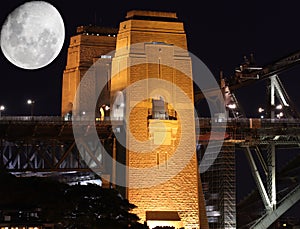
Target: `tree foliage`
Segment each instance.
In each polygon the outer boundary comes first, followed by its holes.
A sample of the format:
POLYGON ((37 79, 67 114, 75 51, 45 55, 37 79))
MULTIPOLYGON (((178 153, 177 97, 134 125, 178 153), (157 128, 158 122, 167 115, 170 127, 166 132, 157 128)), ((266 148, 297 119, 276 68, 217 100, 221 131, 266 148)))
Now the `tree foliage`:
POLYGON ((85 186, 79 185, 71 186, 66 189, 64 194, 65 198, 64 197, 65 202, 61 204, 61 209, 64 209, 64 224, 68 225, 69 228, 103 228, 104 226, 111 225, 126 227, 137 222, 139 218, 134 214, 130 213, 131 210, 137 206, 129 203, 127 199, 123 199, 115 189, 103 189, 96 185, 92 184, 89 184, 85 186))
POLYGON ((0 211, 11 209, 18 211, 39 209, 39 220, 46 222, 51 222, 56 224, 58 228, 78 228, 82 229, 105 228, 144 228, 137 222, 140 219, 130 211, 136 207, 125 199, 114 189, 104 189, 99 186, 94 184, 82 185, 68 185, 49 178, 40 178, 36 177, 24 178, 18 178, 9 174, 1 173, 0 180, 2 188, 0 190, 0 211))

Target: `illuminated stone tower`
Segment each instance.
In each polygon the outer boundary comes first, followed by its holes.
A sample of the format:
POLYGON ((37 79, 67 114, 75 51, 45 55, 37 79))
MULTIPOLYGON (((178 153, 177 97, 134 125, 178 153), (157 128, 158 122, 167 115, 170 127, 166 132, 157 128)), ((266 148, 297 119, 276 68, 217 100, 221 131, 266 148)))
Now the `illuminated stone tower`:
POLYGON ((86 72, 98 58, 114 50, 115 50, 117 29, 113 28, 108 28, 93 26, 81 26, 77 28, 77 34, 70 39, 70 44, 68 49, 67 64, 63 74, 62 96, 62 100, 61 111, 63 116, 72 110, 73 103, 74 97, 76 93, 77 88, 82 78, 86 72))
POLYGON ((187 50, 187 43, 183 23, 179 21, 175 13, 146 11, 131 11, 127 13, 126 20, 120 23, 116 46, 116 53, 112 60, 111 103, 112 113, 112 119, 126 119, 126 130, 127 184, 126 195, 129 201, 138 207, 133 211, 152 228, 156 226, 175 226, 175 228, 208 228, 205 212, 202 189, 197 166, 193 96, 193 88, 191 60, 187 50), (162 84, 152 84, 150 80, 161 80, 162 84), (149 80, 139 85, 142 80, 149 80), (174 159, 179 154, 179 161, 174 159), (149 169, 151 176, 146 176, 149 169), (190 157, 185 156, 191 151, 190 157), (181 95, 180 90, 185 96, 181 95))

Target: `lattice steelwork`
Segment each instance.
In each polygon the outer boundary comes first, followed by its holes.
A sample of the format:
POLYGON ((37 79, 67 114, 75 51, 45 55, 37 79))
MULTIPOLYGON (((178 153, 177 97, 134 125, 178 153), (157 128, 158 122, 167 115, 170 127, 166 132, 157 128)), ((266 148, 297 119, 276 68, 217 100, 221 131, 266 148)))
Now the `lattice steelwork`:
MULTIPOLYGON (((225 136, 220 136, 219 142, 215 141, 214 145, 206 152, 211 157, 205 162, 209 165, 217 154, 217 148, 221 145, 221 140, 225 138, 225 142, 220 153, 214 163, 209 170, 201 175, 205 195, 206 199, 208 220, 210 221, 210 228, 248 228, 252 226, 254 228, 268 228, 264 225, 270 225, 282 214, 290 208, 300 199, 300 190, 294 185, 290 187, 283 193, 282 188, 277 190, 278 186, 278 179, 282 178, 283 174, 275 170, 275 152, 278 149, 299 149, 300 123, 300 119, 233 119, 229 118, 227 122, 220 120, 199 119, 200 129, 199 144, 200 148, 199 153, 200 160, 202 159, 203 153, 208 140, 210 129, 210 121, 218 122, 219 128, 226 128, 226 132, 225 136), (229 186, 231 180, 235 186, 235 180, 227 176, 230 166, 234 169, 234 164, 229 164, 234 161, 234 156, 230 159, 229 154, 224 154, 224 151, 228 151, 228 144, 233 146, 232 153, 235 149, 242 150, 246 150, 247 155, 250 156, 249 163, 252 168, 254 178, 258 186, 262 190, 260 193, 262 197, 258 195, 249 195, 249 198, 244 199, 242 205, 239 204, 239 226, 236 223, 235 215, 226 215, 226 211, 223 212, 220 210, 234 208, 227 211, 236 215, 235 203, 226 201, 231 199, 235 200, 234 191, 229 191, 227 197, 224 193, 229 186), (254 151, 258 158, 264 169, 264 173, 269 175, 263 181, 257 173, 256 164, 252 158, 254 151), (253 207, 254 202, 260 203, 265 200, 266 205, 262 204, 253 207), (231 219, 229 225, 225 223, 227 219, 231 219), (267 153, 264 160, 262 153, 267 153), (259 185, 260 180, 266 184, 259 185), (245 215, 241 214, 245 211, 245 215)), ((292 161, 288 166, 291 170, 297 168, 298 164, 292 161)))
POLYGON ((112 153, 112 142, 110 124, 107 122, 100 122, 95 124, 101 141, 93 142, 84 142, 75 144, 72 129, 72 123, 69 121, 64 121, 59 117, 36 117, 32 118, 24 117, 3 117, 1 121, 0 130, 0 167, 10 172, 17 174, 27 174, 38 173, 41 175, 49 173, 67 173, 74 172, 89 173, 93 172, 97 174, 106 173, 103 153, 103 149, 100 144, 104 146, 108 152, 112 153))
MULTIPOLYGON (((93 153, 90 149, 80 151, 85 153, 80 154, 74 142, 67 143, 55 139, 43 140, 31 140, 25 141, 18 141, 10 142, 2 140, 1 144, 1 158, 2 166, 7 170, 14 173, 27 171, 34 172, 66 172, 70 171, 87 172, 92 170, 100 172, 104 170, 103 163, 102 153, 99 146, 95 142, 93 153)), ((80 147, 84 149, 87 147, 82 144, 80 147)))
MULTIPOLYGON (((236 228, 236 211, 235 213, 236 205, 236 192, 235 169, 235 149, 234 144, 225 141, 219 153, 218 148, 222 142, 220 141, 215 141, 214 144, 210 145, 206 153, 210 154, 210 158, 212 159, 216 156, 218 157, 216 159, 206 172, 202 173, 201 176, 206 204, 206 208, 209 225, 209 228, 214 229, 231 229, 236 228)), ((212 160, 206 160, 207 165, 211 164, 212 160)))

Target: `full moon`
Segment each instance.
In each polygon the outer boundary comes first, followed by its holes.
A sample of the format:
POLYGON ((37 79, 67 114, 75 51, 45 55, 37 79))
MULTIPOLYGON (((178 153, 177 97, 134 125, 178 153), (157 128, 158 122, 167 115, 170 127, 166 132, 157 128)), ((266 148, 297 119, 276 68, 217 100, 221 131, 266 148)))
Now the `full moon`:
POLYGON ((1 29, 1 48, 4 55, 9 61, 20 68, 29 69, 36 69, 41 68, 49 64, 57 57, 61 50, 65 39, 65 31, 63 19, 55 7, 48 3, 43 1, 31 1, 21 5, 9 14, 1 29))

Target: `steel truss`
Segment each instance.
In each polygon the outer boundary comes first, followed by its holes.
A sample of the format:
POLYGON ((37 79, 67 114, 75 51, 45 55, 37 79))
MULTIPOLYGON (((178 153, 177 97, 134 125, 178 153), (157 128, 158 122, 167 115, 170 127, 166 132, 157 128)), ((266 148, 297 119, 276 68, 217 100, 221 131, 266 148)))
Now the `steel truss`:
POLYGON ((52 139, 40 141, 41 140, 36 141, 32 139, 27 141, 18 141, 10 142, 3 140, 1 142, 0 156, 3 169, 12 173, 25 172, 68 172, 72 171, 83 172, 90 172, 92 169, 99 172, 104 171, 103 156, 99 143, 90 144, 89 147, 84 144, 80 145, 81 148, 80 153, 74 141, 72 142, 62 142, 56 139, 52 139), (93 151, 90 151, 92 147, 93 151))
MULTIPOLYGON (((299 184, 291 190, 284 196, 278 201, 276 189, 278 185, 276 177, 276 145, 277 145, 276 141, 272 141, 274 142, 269 142, 268 146, 263 146, 266 153, 265 157, 262 156, 262 152, 258 146, 252 147, 246 146, 244 149, 249 162, 250 167, 263 203, 265 211, 260 218, 248 224, 248 228, 255 229, 263 229, 267 228, 273 224, 278 218, 288 210, 296 203, 300 200, 300 186, 299 184), (260 165, 261 170, 259 169, 255 160, 254 159, 254 153, 256 154, 260 165), (265 173, 265 180, 263 180, 260 170, 265 173)), ((294 146, 293 142, 291 146, 294 146)), ((298 145, 300 142, 298 140, 298 145)), ((277 144, 280 146, 280 143, 277 144)))
MULTIPOLYGON (((113 142, 111 128, 111 124, 107 122, 103 122, 95 123, 99 138, 96 142, 87 142, 83 140, 77 139, 76 144, 72 130, 72 123, 69 121, 64 121, 60 118, 54 117, 3 117, 0 121, 0 167, 11 173, 23 175, 38 174, 40 175, 50 173, 68 173, 73 172, 102 174, 107 172, 105 166, 105 157, 102 151, 112 153, 113 142)), ((86 123, 82 123, 82 127, 86 127, 86 123)))
MULTIPOLYGON (((257 185, 263 204, 264 211, 258 212, 258 216, 254 216, 250 224, 245 227, 248 228, 254 223, 259 224, 259 222, 253 220, 261 217, 262 215, 269 219, 274 219, 275 214, 279 217, 279 212, 283 212, 293 206, 295 202, 295 195, 290 195, 295 191, 289 187, 287 192, 278 194, 279 188, 277 191, 278 183, 278 177, 281 178, 281 174, 278 174, 276 167, 276 153, 277 149, 300 149, 300 119, 233 119, 229 118, 227 121, 215 123, 222 129, 226 128, 226 136, 225 145, 232 144, 237 152, 241 149, 245 151, 248 158, 252 173, 257 185), (286 200, 284 203, 282 200, 286 200)), ((223 194, 224 187, 222 182, 217 182, 230 173, 229 167, 234 160, 232 157, 230 161, 226 160, 230 153, 224 155, 225 149, 223 145, 221 152, 209 170, 203 174, 201 174, 201 178, 204 185, 208 182, 214 186, 209 192, 223 194)), ((207 143, 206 135, 210 130, 212 120, 204 119, 199 119, 200 132, 199 141, 202 145, 207 143)), ((215 203, 216 206, 223 206, 228 209, 233 208, 230 212, 235 213, 235 205, 222 199, 222 203, 215 203)), ((227 227, 223 225, 215 223, 211 223, 210 228, 237 228, 234 224, 236 220, 231 218, 231 225, 227 227)), ((212 149, 207 149, 206 153, 210 153, 212 158, 216 158, 217 153, 212 149)), ((266 225, 265 218, 261 218, 263 225, 266 225)), ((252 200, 245 200, 244 202, 250 204, 252 200)), ((235 188, 229 192, 235 193, 235 188)), ((261 209, 256 206, 255 211, 261 209)), ((223 218, 218 222, 225 222, 223 218)), ((227 176, 226 180, 231 181, 227 176)))

